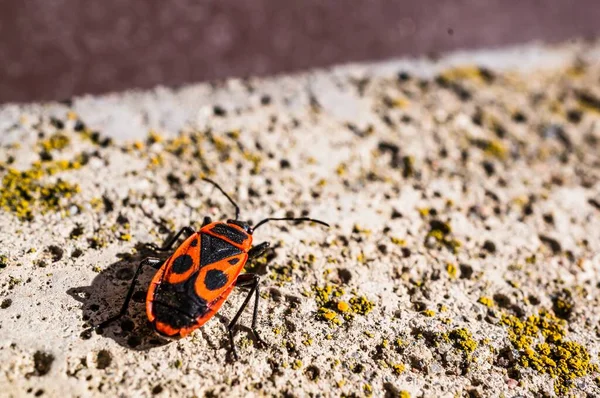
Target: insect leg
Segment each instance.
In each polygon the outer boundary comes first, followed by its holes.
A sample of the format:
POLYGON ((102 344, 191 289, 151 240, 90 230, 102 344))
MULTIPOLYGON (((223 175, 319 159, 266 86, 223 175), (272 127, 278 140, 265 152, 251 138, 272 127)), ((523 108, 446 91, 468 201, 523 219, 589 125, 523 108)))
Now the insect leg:
POLYGON ((269 242, 263 242, 251 248, 248 252, 248 261, 249 261, 260 256, 269 248, 270 244, 269 242))
POLYGON ((93 328, 96 329, 102 329, 111 323, 125 315, 127 311, 131 298, 133 294, 136 283, 142 268, 146 265, 149 265, 156 269, 159 269, 163 262, 163 261, 158 258, 152 257, 148 257, 140 262, 137 268, 130 286, 124 302, 120 311, 118 314, 106 320, 93 328))
POLYGON ((169 240, 161 247, 153 243, 146 244, 147 246, 156 251, 166 251, 170 250, 177 241, 182 234, 184 234, 188 237, 195 233, 195 231, 192 227, 188 226, 183 228, 175 235, 169 240))
POLYGON ((201 227, 203 227, 211 223, 212 221, 210 217, 206 216, 205 216, 202 224, 201 227))
POLYGON ((227 327, 230 339, 231 349, 236 360, 238 359, 233 338, 234 336, 233 331, 241 315, 247 306, 254 293, 255 297, 255 303, 253 312, 252 327, 252 331, 256 339, 259 343, 264 344, 263 340, 259 336, 256 329, 256 323, 258 311, 259 291, 259 282, 260 278, 258 275, 249 273, 240 275, 238 277, 235 284, 236 287, 249 287, 250 290, 243 303, 230 323, 227 327))
MULTIPOLYGON (((251 329, 256 338, 259 342, 264 344, 264 341, 260 337, 256 329, 256 324, 258 312, 258 304, 260 295, 259 290, 259 284, 260 278, 258 275, 250 273, 240 275, 236 281, 236 287, 250 287, 255 290, 255 300, 253 312, 252 325, 251 329)), ((248 294, 251 295, 252 291, 248 294)))

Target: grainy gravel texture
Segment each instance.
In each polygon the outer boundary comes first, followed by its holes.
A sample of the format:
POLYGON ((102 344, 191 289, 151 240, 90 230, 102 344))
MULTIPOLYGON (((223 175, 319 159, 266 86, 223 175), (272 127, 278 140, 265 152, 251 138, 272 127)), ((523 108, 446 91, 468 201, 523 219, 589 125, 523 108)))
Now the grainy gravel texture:
POLYGON ((409 396, 413 397, 583 395, 598 396, 600 225, 600 46, 577 43, 554 48, 532 46, 502 51, 457 54, 436 62, 417 60, 351 66, 267 80, 232 80, 219 84, 79 98, 68 104, 6 105, 0 109, 1 148, 0 153, 0 384, 3 396, 409 396), (262 275, 258 329, 267 346, 259 347, 249 331, 251 310, 245 312, 236 340, 241 360, 234 362, 229 354, 225 327, 244 298, 235 291, 217 316, 186 339, 168 343, 155 336, 147 323, 143 302, 152 271, 143 272, 127 317, 98 334, 88 329, 118 311, 138 262, 154 253, 143 244, 164 242, 170 231, 189 225, 198 227, 205 214, 217 220, 233 216, 233 209, 222 195, 199 178, 204 175, 217 180, 241 205, 243 218, 254 221, 269 215, 306 215, 331 222, 329 229, 313 224, 268 224, 255 233, 255 242, 270 241, 274 247, 247 269, 262 275))

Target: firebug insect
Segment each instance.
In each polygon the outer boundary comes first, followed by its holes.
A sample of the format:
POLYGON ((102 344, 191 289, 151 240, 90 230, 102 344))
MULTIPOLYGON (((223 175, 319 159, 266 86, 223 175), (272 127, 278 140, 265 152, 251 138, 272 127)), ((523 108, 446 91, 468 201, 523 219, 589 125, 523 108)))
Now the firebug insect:
POLYGON ((254 306, 251 329, 257 341, 262 343, 256 329, 256 325, 259 297, 259 275, 241 272, 247 262, 262 255, 269 246, 269 241, 252 246, 253 232, 262 225, 270 221, 309 221, 329 226, 326 222, 304 217, 265 218, 253 227, 246 222, 239 220, 239 207, 215 181, 204 178, 223 194, 235 208, 235 219, 224 222, 212 222, 209 217, 205 217, 201 229, 197 232, 191 227, 184 227, 161 247, 152 244, 148 246, 158 251, 167 251, 171 249, 182 234, 188 237, 167 260, 163 261, 155 257, 149 257, 141 261, 137 268, 122 307, 119 313, 96 326, 100 330, 126 314, 139 275, 143 267, 148 265, 158 270, 151 281, 146 298, 146 314, 154 329, 160 336, 170 338, 181 338, 186 336, 209 320, 216 313, 235 287, 249 288, 249 292, 239 309, 227 327, 232 353, 237 360, 234 342, 234 329, 238 320, 254 294, 254 306))

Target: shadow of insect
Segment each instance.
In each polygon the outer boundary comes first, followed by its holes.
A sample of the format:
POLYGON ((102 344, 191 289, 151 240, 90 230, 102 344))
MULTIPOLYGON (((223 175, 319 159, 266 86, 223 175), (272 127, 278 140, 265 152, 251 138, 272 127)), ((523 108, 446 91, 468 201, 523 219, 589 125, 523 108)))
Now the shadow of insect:
MULTIPOLYGON (((72 287, 66 291, 69 295, 81 303, 82 317, 84 329, 79 336, 85 340, 90 339, 95 332, 93 326, 97 325, 119 311, 132 280, 136 268, 140 261, 154 253, 143 245, 139 244, 135 255, 123 253, 117 255, 119 260, 111 264, 100 272, 93 280, 89 286, 72 287)), ((163 345, 170 342, 156 335, 147 320, 145 310, 145 303, 147 288, 156 270, 149 267, 140 276, 134 292, 128 314, 102 331, 102 335, 112 339, 123 346, 138 350, 144 350, 163 345)))
MULTIPOLYGON (((174 341, 162 338, 156 334, 146 315, 145 304, 148 286, 156 270, 151 267, 146 267, 138 278, 127 315, 101 330, 95 330, 94 327, 119 312, 132 281, 136 268, 144 258, 152 256, 166 260, 170 254, 159 254, 143 244, 137 244, 136 249, 136 254, 122 253, 117 255, 118 259, 100 272, 93 280, 90 285, 70 288, 66 292, 81 304, 83 327, 80 337, 85 340, 90 339, 96 333, 113 340, 123 346, 131 349, 143 351, 162 346, 174 341)), ((223 326, 223 334, 216 337, 210 336, 201 328, 194 333, 200 332, 210 349, 229 348, 226 326, 229 322, 229 318, 218 313, 214 316, 223 326)), ((240 325, 236 327, 252 335, 250 327, 240 325)))

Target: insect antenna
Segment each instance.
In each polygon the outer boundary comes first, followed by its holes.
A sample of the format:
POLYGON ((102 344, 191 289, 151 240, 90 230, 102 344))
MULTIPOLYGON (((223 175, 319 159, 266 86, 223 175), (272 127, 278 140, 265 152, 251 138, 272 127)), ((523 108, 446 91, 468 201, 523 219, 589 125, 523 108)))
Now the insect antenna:
POLYGON ((239 207, 227 193, 221 188, 219 184, 218 184, 212 180, 207 178, 201 178, 205 181, 208 182, 218 189, 230 202, 235 208, 235 220, 238 220, 240 211, 239 207))
POLYGON ((266 218, 262 220, 253 227, 253 231, 254 231, 260 226, 270 221, 308 221, 313 222, 329 227, 329 224, 323 221, 318 220, 310 218, 302 217, 303 218, 284 217, 286 218, 266 218))

